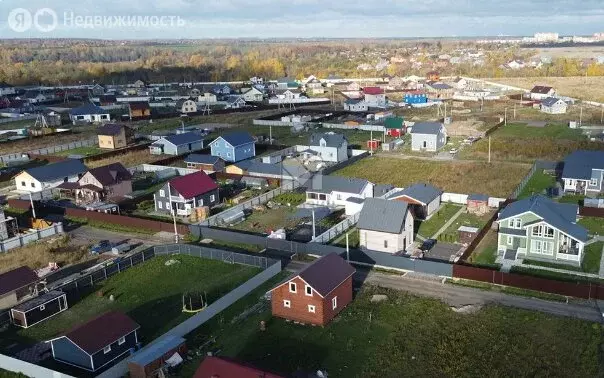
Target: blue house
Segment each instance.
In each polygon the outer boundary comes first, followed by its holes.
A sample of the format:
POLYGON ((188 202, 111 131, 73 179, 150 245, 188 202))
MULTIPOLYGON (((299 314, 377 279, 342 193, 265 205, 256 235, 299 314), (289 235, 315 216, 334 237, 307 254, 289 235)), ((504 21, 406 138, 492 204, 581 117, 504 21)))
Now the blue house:
POLYGON ((219 157, 225 161, 232 162, 236 162, 254 157, 255 155, 255 142, 253 138, 249 133, 243 132, 234 132, 219 137, 210 143, 211 151, 211 155, 219 157))
POLYGON ((64 335, 50 340, 53 358, 57 361, 89 371, 94 372, 104 367, 114 363, 121 357, 134 351, 138 345, 138 339, 137 332, 139 325, 126 315, 119 312, 109 312, 75 328, 64 335))
POLYGON ((419 92, 415 91, 413 92, 406 92, 404 98, 404 102, 407 104, 420 104, 427 103, 428 98, 426 94, 422 92, 419 92))

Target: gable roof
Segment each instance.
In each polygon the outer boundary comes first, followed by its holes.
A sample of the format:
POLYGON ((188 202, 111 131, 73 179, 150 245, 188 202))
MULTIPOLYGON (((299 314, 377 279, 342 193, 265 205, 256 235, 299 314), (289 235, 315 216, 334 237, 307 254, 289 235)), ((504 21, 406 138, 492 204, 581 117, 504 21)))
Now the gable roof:
POLYGON ((408 211, 408 203, 400 201, 389 201, 384 199, 372 198, 367 198, 364 204, 358 221, 357 228, 364 230, 368 230, 395 234, 399 234, 403 229, 408 211))
POLYGON ((121 163, 118 162, 107 165, 95 168, 88 171, 91 175, 97 179, 103 186, 107 186, 132 179, 132 175, 129 170, 124 167, 121 163))
POLYGON ((438 135, 440 131, 443 126, 441 123, 437 122, 418 122, 420 123, 415 123, 412 127, 411 133, 414 134, 425 134, 438 135))
POLYGON ((97 134, 99 135, 106 136, 112 136, 120 134, 122 130, 126 127, 125 125, 117 124, 106 124, 96 129, 98 130, 97 134))
POLYGON ((249 133, 245 132, 233 132, 231 133, 225 134, 219 137, 212 142, 213 143, 220 139, 224 140, 232 146, 235 147, 246 144, 250 143, 254 143, 254 139, 249 133))
POLYGON ((220 159, 219 157, 210 155, 198 154, 189 154, 184 160, 185 163, 206 164, 216 164, 220 159))
POLYGON ((25 172, 40 182, 52 181, 60 178, 72 176, 85 173, 88 169, 80 160, 74 159, 69 159, 54 163, 25 170, 25 172))
POLYGON ((543 106, 550 107, 561 101, 565 104, 566 104, 564 101, 558 98, 550 97, 547 98, 541 101, 541 103, 543 106))
POLYGON ((360 194, 369 182, 363 179, 335 176, 315 175, 312 179, 307 191, 322 193, 330 193, 334 191, 355 194, 360 194))
POLYGON ((138 329, 140 326, 125 314, 116 311, 112 311, 101 315, 91 320, 72 329, 64 335, 66 337, 88 354, 92 355, 114 342, 138 329))
POLYGON ((408 187, 401 191, 396 192, 389 196, 389 199, 399 198, 400 197, 405 196, 418 201, 426 205, 430 203, 438 197, 442 195, 443 191, 429 184, 414 184, 408 187))
POLYGON ((6 294, 23 287, 34 283, 38 281, 38 277, 33 270, 25 266, 23 266, 18 268, 11 270, 0 275, 0 296, 6 294))
POLYGON ((604 151, 595 151, 579 150, 568 155, 564 160, 564 166, 562 176, 564 178, 582 179, 587 180, 591 178, 593 169, 599 169, 604 170, 604 151))
POLYGON ((531 93, 542 94, 547 94, 554 88, 550 86, 543 86, 537 85, 536 87, 535 85, 531 91, 531 93))
POLYGON ((314 133, 310 136, 309 143, 310 146, 320 146, 321 139, 324 139, 327 147, 339 147, 343 145, 347 140, 345 136, 341 134, 329 133, 314 133))
POLYGON ((276 176, 281 176, 284 178, 297 178, 309 172, 301 165, 293 164, 285 164, 281 163, 277 164, 264 163, 255 161, 253 161, 246 169, 249 174, 260 174, 276 176))
POLYGON ((204 140, 200 133, 196 132, 186 132, 186 133, 170 135, 163 138, 164 140, 177 146, 200 141, 204 140))
POLYGON ((70 112, 70 114, 75 116, 79 115, 100 114, 109 114, 109 112, 103 109, 102 108, 91 103, 89 103, 73 109, 70 112))
POLYGON ((149 102, 145 101, 134 101, 128 103, 130 111, 131 110, 143 110, 150 109, 150 107, 149 102))
POLYGON ((175 107, 178 108, 182 108, 184 104, 188 101, 190 101, 194 102, 194 101, 188 98, 184 99, 180 99, 176 101, 176 103, 175 107))
POLYGON ((204 171, 199 171, 194 173, 172 179, 168 183, 181 195, 187 199, 209 192, 218 188, 218 186, 204 171))
POLYGON ((354 274, 355 270, 350 264, 336 253, 332 253, 317 260, 300 272, 297 276, 303 280, 323 297, 327 296, 331 292, 335 289, 347 279, 354 274))
POLYGON ((586 241, 588 236, 587 230, 581 226, 576 224, 577 217, 579 206, 572 204, 558 203, 540 195, 535 196, 509 204, 499 215, 498 222, 528 212, 532 212, 544 221, 554 227, 581 241, 586 241))
POLYGON ((362 91, 363 91, 364 94, 375 95, 384 94, 384 90, 382 88, 378 87, 364 87, 362 91))
POLYGON ((404 127, 404 118, 402 117, 389 117, 385 119, 384 123, 384 127, 387 129, 400 129, 404 127))
POLYGON ((207 356, 200 365, 192 378, 283 378, 285 377, 258 369, 247 364, 238 363, 233 360, 223 357, 207 356))
POLYGON ((55 299, 60 298, 58 297, 66 296, 66 293, 57 290, 53 290, 48 292, 31 299, 11 308, 15 310, 22 312, 27 312, 55 299))

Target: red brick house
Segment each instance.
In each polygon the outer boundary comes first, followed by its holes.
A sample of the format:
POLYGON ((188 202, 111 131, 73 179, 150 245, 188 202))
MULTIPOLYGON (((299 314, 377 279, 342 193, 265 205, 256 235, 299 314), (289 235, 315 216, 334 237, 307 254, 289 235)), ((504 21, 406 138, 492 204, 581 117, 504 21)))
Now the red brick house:
POLYGON ((324 326, 328 323, 343 309, 352 301, 352 279, 355 269, 337 254, 332 253, 317 260, 294 277, 272 289, 272 315, 299 322, 324 326))

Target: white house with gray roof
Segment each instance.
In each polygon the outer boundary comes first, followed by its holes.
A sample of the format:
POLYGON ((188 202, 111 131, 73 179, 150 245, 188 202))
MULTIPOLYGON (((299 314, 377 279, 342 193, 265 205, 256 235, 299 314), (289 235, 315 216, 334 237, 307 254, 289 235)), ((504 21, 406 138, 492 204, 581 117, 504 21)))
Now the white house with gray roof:
POLYGON ((447 144, 447 132, 445 127, 442 123, 436 122, 421 122, 413 125, 411 132, 412 141, 411 142, 411 147, 413 151, 419 151, 436 152, 447 144))
POLYGON ((306 204, 311 205, 346 208, 347 200, 352 197, 360 199, 373 198, 374 194, 374 184, 364 179, 351 178, 336 176, 331 176, 315 175, 308 184, 306 192, 306 204))
POLYGON ((604 151, 592 151, 580 150, 572 153, 565 158, 562 176, 563 187, 565 192, 575 193, 594 197, 601 193, 604 193, 604 151))
POLYGON ((360 248, 369 250, 390 253, 397 253, 406 251, 413 243, 414 239, 414 220, 407 202, 390 201, 383 199, 371 198, 366 199, 358 221, 357 227, 359 231, 360 248))
POLYGON ((541 112, 549 114, 566 114, 568 106, 566 102, 559 98, 549 97, 541 101, 541 112))
POLYGON ((310 136, 308 149, 314 152, 324 161, 337 163, 348 160, 348 142, 345 136, 341 134, 331 133, 315 133, 310 136))

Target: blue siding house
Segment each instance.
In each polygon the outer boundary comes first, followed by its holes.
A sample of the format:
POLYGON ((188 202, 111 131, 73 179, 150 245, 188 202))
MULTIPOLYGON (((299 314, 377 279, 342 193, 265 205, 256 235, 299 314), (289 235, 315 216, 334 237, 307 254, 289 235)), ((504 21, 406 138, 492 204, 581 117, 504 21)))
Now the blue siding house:
POLYGON ((255 142, 253 138, 249 133, 243 132, 233 132, 219 137, 210 143, 211 151, 211 155, 214 156, 219 157, 225 161, 232 162, 236 162, 251 158, 255 156, 255 142))
POLYGON ((420 104, 427 103, 427 96, 425 93, 417 92, 406 92, 404 98, 404 102, 407 104, 420 104))
POLYGON ((53 358, 57 361, 89 371, 94 372, 115 362, 121 357, 134 351, 138 346, 138 340, 137 331, 140 326, 122 312, 109 312, 73 329, 63 336, 50 340, 53 358))

